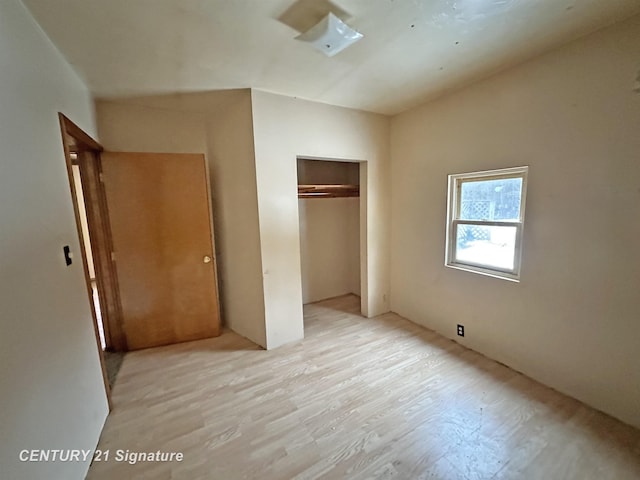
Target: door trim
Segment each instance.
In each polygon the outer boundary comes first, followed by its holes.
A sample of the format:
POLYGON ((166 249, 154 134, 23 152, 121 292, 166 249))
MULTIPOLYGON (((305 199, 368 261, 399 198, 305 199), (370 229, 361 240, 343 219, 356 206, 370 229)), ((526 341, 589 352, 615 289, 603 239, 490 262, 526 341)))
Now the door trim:
POLYGON ((65 160, 78 236, 82 250, 82 261, 86 287, 93 323, 96 345, 98 351, 104 385, 110 412, 112 408, 111 391, 99 335, 97 315, 93 300, 93 293, 87 261, 85 255, 86 242, 83 235, 78 206, 78 193, 75 187, 72 167, 74 163, 81 165, 81 179, 90 234, 98 230, 101 235, 96 235, 96 240, 100 237, 107 237, 107 242, 101 241, 91 241, 91 246, 94 263, 97 289, 102 310, 104 330, 107 348, 119 347, 113 327, 117 330, 118 319, 113 318, 114 312, 106 310, 105 289, 115 289, 114 293, 119 305, 119 299, 117 295, 117 278, 105 271, 103 262, 95 261, 101 255, 107 254, 111 258, 111 250, 104 252, 105 244, 110 242, 110 232, 96 227, 106 220, 106 203, 98 201, 86 201, 89 189, 98 193, 97 198, 104 197, 103 187, 99 180, 99 153, 104 150, 101 145, 93 139, 63 114, 58 112, 65 160), (92 169, 94 175, 83 172, 82 164, 93 160, 96 168, 92 169), (77 158, 76 162, 72 157, 71 143, 75 144, 74 148, 77 158))

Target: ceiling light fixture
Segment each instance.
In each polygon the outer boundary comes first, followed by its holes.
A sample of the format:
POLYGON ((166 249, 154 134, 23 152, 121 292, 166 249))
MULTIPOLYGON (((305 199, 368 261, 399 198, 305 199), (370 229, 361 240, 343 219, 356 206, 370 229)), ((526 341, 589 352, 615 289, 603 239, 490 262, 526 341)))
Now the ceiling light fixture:
POLYGON ((321 20, 321 21, 306 32, 296 37, 297 40, 308 42, 314 47, 330 57, 335 55, 362 38, 364 35, 354 30, 331 12, 321 20))

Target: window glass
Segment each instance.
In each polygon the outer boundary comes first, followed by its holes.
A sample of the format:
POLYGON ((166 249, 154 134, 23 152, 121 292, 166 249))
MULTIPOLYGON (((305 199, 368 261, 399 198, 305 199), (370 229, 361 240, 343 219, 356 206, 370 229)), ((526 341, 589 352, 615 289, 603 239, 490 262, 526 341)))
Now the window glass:
POLYGON ((511 221, 518 221, 520 217, 520 212, 522 185, 522 178, 507 178, 503 179, 461 181, 459 219, 466 220, 511 221))
POLYGON ((445 265, 460 269, 515 281, 519 281, 522 255, 522 239, 528 166, 449 175, 449 189, 445 254, 445 265))
POLYGON ((517 228, 509 226, 490 226, 458 224, 456 238, 455 261, 489 267, 494 267, 499 269, 510 270, 514 269, 514 262, 517 228))

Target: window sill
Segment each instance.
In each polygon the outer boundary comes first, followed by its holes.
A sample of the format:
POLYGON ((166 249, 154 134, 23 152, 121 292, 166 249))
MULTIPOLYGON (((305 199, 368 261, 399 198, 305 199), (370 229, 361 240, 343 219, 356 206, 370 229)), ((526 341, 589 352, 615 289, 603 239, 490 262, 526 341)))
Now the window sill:
POLYGON ((482 275, 491 277, 516 283, 520 283, 520 279, 519 275, 515 274, 488 269, 464 264, 450 263, 445 263, 446 267, 458 270, 465 271, 482 275))

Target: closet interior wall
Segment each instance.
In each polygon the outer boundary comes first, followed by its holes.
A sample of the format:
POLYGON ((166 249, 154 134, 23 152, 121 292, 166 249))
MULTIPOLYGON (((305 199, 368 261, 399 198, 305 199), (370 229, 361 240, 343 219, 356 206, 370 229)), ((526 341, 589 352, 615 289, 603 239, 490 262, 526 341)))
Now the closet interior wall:
MULTIPOLYGON (((299 198, 300 238, 303 303, 307 304, 321 300, 351 293, 360 296, 360 197, 347 197, 329 198, 320 196, 316 198, 299 198)), ((359 185, 359 163, 355 162, 304 159, 298 158, 298 185, 359 185)))

